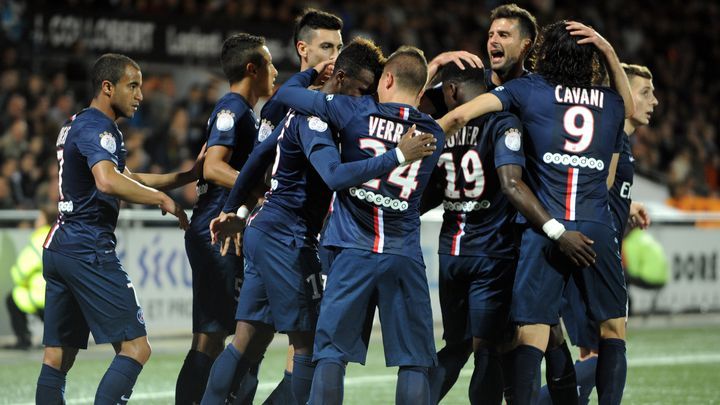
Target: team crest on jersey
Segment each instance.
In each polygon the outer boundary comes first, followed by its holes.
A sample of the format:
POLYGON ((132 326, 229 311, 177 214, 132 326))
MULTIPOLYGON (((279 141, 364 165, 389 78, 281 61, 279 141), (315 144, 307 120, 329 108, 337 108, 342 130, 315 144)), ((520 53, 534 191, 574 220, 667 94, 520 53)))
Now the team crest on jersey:
POLYGON ((327 130, 328 126, 326 122, 315 116, 313 116, 308 118, 308 124, 309 128, 315 131, 319 132, 323 132, 327 130))
POLYGON ((229 110, 223 109, 217 113, 216 122, 216 128, 220 131, 228 131, 233 128, 235 119, 235 114, 229 110))
POLYGON ((114 154, 116 150, 116 144, 115 137, 109 132, 105 131, 99 135, 100 143, 103 148, 109 152, 114 154))
POLYGON ((271 134, 274 129, 274 127, 271 122, 265 119, 262 119, 258 133, 258 141, 261 142, 265 140, 271 134))
POLYGON ((509 128, 505 133, 505 146, 509 149, 513 151, 519 151, 522 144, 521 135, 520 131, 516 128, 509 128))
POLYGON ((326 101, 331 101, 334 97, 334 95, 332 94, 328 94, 330 95, 326 95, 326 101))

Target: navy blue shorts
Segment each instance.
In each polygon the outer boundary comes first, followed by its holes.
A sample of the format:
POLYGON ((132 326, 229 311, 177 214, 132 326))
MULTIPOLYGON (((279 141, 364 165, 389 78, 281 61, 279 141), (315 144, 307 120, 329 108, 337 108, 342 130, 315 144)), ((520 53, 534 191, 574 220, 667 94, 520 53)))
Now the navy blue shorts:
POLYGON ((544 324, 553 325, 558 323, 561 300, 565 284, 570 277, 574 277, 581 294, 587 305, 587 312, 591 320, 597 322, 626 316, 627 292, 621 266, 616 232, 612 226, 595 222, 569 221, 562 221, 567 229, 580 231, 595 242, 592 247, 596 254, 596 263, 586 268, 577 268, 558 250, 555 243, 540 232, 531 227, 524 228, 513 293, 511 317, 514 322, 521 324, 544 324))
POLYGON ((235 310, 237 306, 239 292, 243 281, 243 258, 229 253, 224 257, 220 255, 219 245, 211 245, 210 241, 187 231, 185 238, 185 245, 187 254, 192 270, 193 304, 193 333, 207 333, 224 332, 232 335, 235 331, 235 310))
POLYGON ((292 246, 287 245, 253 226, 246 228, 243 239, 243 251, 245 259, 245 275, 235 316, 235 320, 254 321, 261 322, 272 326, 279 332, 295 332, 315 330, 323 288, 320 275, 321 271, 317 250, 312 248, 292 246))
POLYGON ((598 350, 600 334, 598 324, 591 320, 587 312, 587 307, 574 278, 570 278, 563 293, 560 313, 571 343, 575 346, 598 350))
POLYGON ((313 361, 330 358, 345 362, 365 363, 367 351, 367 320, 375 301, 380 315, 385 356, 387 366, 413 366, 430 367, 437 363, 432 324, 432 313, 424 263, 399 255, 373 253, 369 251, 354 249, 340 249, 334 259, 327 283, 327 288, 322 303, 315 340, 313 361))
POLYGON ((97 260, 92 263, 69 257, 54 251, 44 250, 43 257, 43 276, 47 282, 43 342, 44 346, 86 348, 90 331, 97 344, 123 342, 147 335, 143 315, 143 311, 137 299, 134 288, 127 274, 116 256, 112 256, 102 261, 97 260))
POLYGON ((512 259, 504 259, 470 256, 453 256, 440 253, 439 292, 444 327, 443 338, 448 344, 459 343, 472 337, 476 337, 493 342, 500 342, 508 325, 516 261, 512 259))

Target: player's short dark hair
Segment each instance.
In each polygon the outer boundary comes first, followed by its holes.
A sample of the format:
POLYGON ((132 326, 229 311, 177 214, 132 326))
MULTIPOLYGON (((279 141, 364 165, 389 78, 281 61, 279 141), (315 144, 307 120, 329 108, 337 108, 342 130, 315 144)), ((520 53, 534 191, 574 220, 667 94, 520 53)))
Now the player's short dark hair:
POLYGON ((427 79, 427 61, 422 50, 411 46, 402 46, 387 58, 385 69, 393 72, 396 80, 399 87, 411 92, 415 92, 419 93, 425 86, 427 79))
POLYGON ((531 40, 531 48, 535 43, 538 33, 538 27, 535 17, 530 12, 514 3, 510 4, 505 4, 497 7, 491 11, 490 20, 491 24, 495 20, 500 18, 511 19, 517 19, 519 22, 521 35, 531 40))
POLYGON ((449 63, 442 67, 440 73, 440 78, 443 83, 454 83, 473 86, 479 90, 484 91, 488 88, 485 81, 485 69, 474 67, 464 60, 461 62, 465 68, 464 70, 454 63, 449 63))
MULTIPOLYGON (((385 58, 380 48, 372 41, 368 39, 360 37, 356 37, 346 46, 341 51, 335 63, 334 70, 342 70, 348 76, 357 78, 362 70, 369 70, 374 76, 375 83, 380 79, 385 63, 385 58)), ((374 85, 373 89, 378 86, 374 85)))
POLYGON ((96 96, 101 90, 103 81, 108 81, 114 85, 120 80, 125 73, 125 68, 129 65, 140 71, 140 66, 133 60, 125 55, 112 53, 108 53, 101 56, 94 62, 91 73, 91 76, 93 92, 96 96))
POLYGON ((223 71, 227 79, 230 83, 234 83, 238 82, 244 78, 246 73, 247 64, 251 63, 259 67, 264 66, 264 59, 260 50, 265 44, 265 40, 263 37, 251 35, 246 33, 238 33, 227 38, 223 44, 221 54, 221 63, 223 71))
POLYGON ((581 45, 577 43, 578 38, 570 35, 566 27, 566 20, 561 20, 549 25, 544 28, 536 50, 534 71, 544 77, 550 84, 555 85, 561 84, 565 86, 580 87, 588 87, 601 81, 600 72, 600 61, 597 48, 593 45, 581 45))
POLYGON ((296 18, 293 39, 293 44, 296 45, 301 40, 307 42, 310 40, 311 31, 319 29, 336 30, 341 30, 343 27, 343 21, 337 16, 333 14, 312 8, 307 8, 301 15, 296 18))
POLYGON ((652 74, 648 67, 642 65, 621 63, 621 65, 629 79, 632 76, 638 76, 643 78, 652 80, 653 78, 652 74))

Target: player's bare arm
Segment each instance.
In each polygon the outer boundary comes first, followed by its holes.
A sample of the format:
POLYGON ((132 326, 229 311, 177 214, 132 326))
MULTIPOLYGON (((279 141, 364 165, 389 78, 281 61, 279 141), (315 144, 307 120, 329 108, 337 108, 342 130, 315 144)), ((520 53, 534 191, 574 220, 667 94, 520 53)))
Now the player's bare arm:
POLYGON ((131 203, 134 203, 158 206, 162 211, 170 213, 178 218, 180 228, 184 230, 188 228, 189 224, 188 218, 181 206, 163 192, 150 187, 146 186, 119 172, 116 167, 112 162, 103 160, 99 162, 92 167, 92 173, 95 179, 97 189, 106 194, 114 196, 131 203))
POLYGON ((613 153, 608 171, 608 177, 606 181, 607 189, 611 190, 615 180, 619 158, 619 153, 613 153))
POLYGON ((228 163, 232 155, 232 148, 220 145, 215 145, 208 148, 203 167, 203 173, 205 180, 214 184, 230 189, 232 188, 239 172, 230 166, 228 163))
POLYGON ((246 224, 246 218, 235 213, 227 213, 221 212, 219 216, 212 220, 210 224, 211 242, 213 244, 220 243, 220 252, 222 256, 226 255, 231 244, 235 245, 235 254, 240 256, 242 249, 242 233, 246 224))
POLYGON ((176 172, 164 174, 142 173, 135 173, 131 171, 126 167, 122 174, 144 185, 158 190, 165 191, 180 187, 197 180, 202 177, 203 171, 203 165, 205 157, 205 147, 204 145, 192 168, 183 172, 176 172))
POLYGON ((591 246, 593 241, 580 232, 561 229, 557 231, 553 229, 547 230, 553 227, 546 224, 560 224, 553 219, 530 189, 522 179, 522 167, 517 165, 503 165, 497 169, 503 192, 520 213, 527 218, 532 225, 539 229, 543 229, 550 238, 555 240, 559 248, 572 262, 580 267, 586 267, 594 263, 596 255, 591 246))
POLYGON ((462 128, 470 120, 488 113, 502 111, 502 105, 500 99, 491 93, 485 93, 476 97, 470 101, 455 108, 444 116, 437 120, 437 122, 446 134, 453 134, 462 128))
POLYGON ((576 21, 568 21, 566 27, 572 36, 582 36, 583 38, 577 41, 578 44, 591 44, 595 45, 605 58, 605 62, 609 77, 611 86, 617 90, 623 99, 625 110, 625 117, 630 118, 634 112, 634 102, 631 91, 629 80, 612 45, 594 29, 576 21))

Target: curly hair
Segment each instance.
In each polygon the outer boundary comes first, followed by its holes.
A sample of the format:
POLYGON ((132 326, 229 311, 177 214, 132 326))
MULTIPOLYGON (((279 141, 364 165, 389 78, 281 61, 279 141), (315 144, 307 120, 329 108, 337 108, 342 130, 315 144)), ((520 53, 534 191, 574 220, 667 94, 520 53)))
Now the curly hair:
POLYGON ((592 45, 577 45, 579 38, 572 36, 566 28, 566 20, 561 20, 545 27, 539 39, 534 60, 534 71, 544 77, 550 84, 555 85, 561 84, 565 86, 576 87, 589 87, 594 83, 598 83, 601 79, 600 59, 598 49, 592 45))

